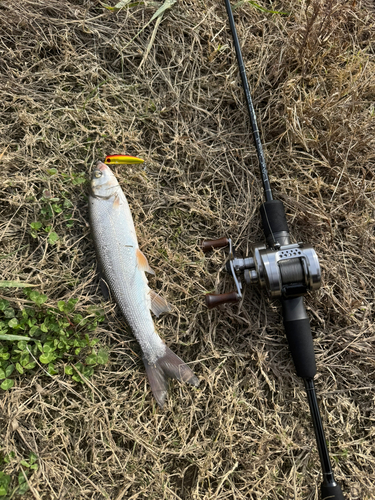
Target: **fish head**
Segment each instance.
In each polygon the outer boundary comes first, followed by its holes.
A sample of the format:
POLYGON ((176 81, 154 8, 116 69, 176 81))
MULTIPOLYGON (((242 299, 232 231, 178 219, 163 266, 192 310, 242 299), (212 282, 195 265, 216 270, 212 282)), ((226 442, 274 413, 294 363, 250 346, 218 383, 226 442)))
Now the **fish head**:
POLYGON ((91 186, 92 192, 95 196, 105 198, 109 198, 114 195, 115 195, 119 187, 118 181, 115 176, 107 165, 99 161, 96 166, 92 174, 91 182, 91 186))

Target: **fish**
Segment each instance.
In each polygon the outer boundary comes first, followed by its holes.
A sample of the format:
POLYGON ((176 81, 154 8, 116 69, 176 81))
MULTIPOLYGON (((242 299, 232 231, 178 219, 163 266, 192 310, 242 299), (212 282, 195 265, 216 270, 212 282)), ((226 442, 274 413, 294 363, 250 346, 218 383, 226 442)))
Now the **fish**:
POLYGON ((156 330, 151 312, 157 316, 164 312, 169 312, 171 308, 167 301, 149 287, 146 273, 155 274, 139 247, 133 219, 126 197, 116 177, 106 164, 98 162, 92 174, 89 202, 89 218, 98 262, 102 276, 140 346, 147 376, 153 394, 159 406, 163 408, 167 397, 168 379, 176 379, 196 387, 199 385, 199 380, 188 365, 169 348, 160 337, 156 330))

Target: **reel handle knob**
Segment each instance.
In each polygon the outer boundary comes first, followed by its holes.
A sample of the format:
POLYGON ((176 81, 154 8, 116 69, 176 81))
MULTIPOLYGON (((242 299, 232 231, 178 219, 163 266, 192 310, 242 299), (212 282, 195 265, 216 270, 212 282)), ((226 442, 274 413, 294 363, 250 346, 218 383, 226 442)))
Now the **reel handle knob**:
POLYGON ((235 291, 231 292, 222 294, 207 294, 205 295, 205 299, 206 305, 208 309, 212 309, 220 305, 227 303, 237 303, 240 299, 240 298, 239 294, 235 291))
POLYGON ((228 238, 224 237, 222 237, 222 238, 214 240, 210 240, 204 241, 201 244, 201 248, 204 253, 206 253, 213 250, 214 249, 218 248, 222 248, 228 245, 230 243, 229 242, 228 238))

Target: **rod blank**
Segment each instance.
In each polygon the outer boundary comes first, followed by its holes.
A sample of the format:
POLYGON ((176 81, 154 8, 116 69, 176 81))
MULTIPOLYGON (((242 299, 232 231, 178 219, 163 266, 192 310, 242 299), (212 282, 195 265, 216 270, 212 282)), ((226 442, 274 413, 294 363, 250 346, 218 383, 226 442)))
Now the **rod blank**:
POLYGON ((260 170, 266 201, 271 201, 273 198, 269 180, 267 168, 262 145, 261 141, 254 108, 247 79, 244 63, 238 38, 233 16, 231 5, 229 0, 225 0, 226 7, 231 31, 237 58, 241 78, 246 100, 248 110, 257 154, 258 157, 260 170))

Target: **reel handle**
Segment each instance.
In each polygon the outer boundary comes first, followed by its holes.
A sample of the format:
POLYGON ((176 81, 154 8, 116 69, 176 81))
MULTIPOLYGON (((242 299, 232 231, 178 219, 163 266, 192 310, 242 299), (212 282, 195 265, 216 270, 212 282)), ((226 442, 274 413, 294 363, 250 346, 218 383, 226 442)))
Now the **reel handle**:
POLYGON ((229 245, 229 239, 225 237, 222 237, 221 239, 202 241, 201 246, 202 252, 206 253, 213 250, 213 249, 225 247, 229 245))
POLYGON ((222 294, 207 294, 205 295, 205 299, 206 305, 208 309, 212 309, 220 305, 227 303, 237 303, 240 299, 240 298, 239 294, 235 291, 231 292, 222 294))

